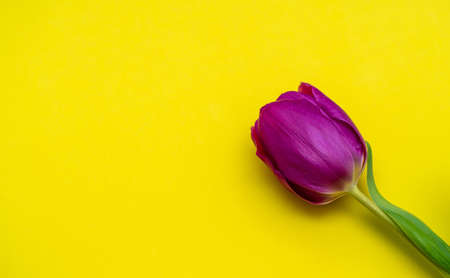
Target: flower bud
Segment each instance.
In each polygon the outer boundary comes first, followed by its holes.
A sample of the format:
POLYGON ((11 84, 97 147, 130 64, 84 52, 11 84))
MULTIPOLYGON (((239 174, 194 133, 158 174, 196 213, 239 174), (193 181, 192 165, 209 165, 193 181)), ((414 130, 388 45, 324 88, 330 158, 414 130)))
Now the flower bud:
POLYGON ((265 162, 288 189, 312 204, 327 204, 340 197, 355 186, 365 166, 367 153, 365 142, 355 125, 343 110, 316 88, 306 83, 301 83, 298 92, 290 91, 283 94, 274 102, 268 104, 261 108, 259 117, 251 131, 251 135, 257 150, 256 154, 265 162))

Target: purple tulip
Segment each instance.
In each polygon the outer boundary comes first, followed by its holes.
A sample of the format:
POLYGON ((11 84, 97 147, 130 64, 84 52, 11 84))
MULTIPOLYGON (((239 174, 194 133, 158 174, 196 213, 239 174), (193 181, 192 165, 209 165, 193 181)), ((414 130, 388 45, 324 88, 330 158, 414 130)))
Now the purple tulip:
POLYGON ((283 94, 274 102, 268 104, 261 108, 259 117, 251 131, 252 138, 257 148, 256 154, 265 162, 288 189, 312 204, 327 204, 340 197, 356 185, 365 166, 367 153, 365 142, 355 125, 343 110, 316 88, 306 83, 302 83, 297 91, 289 91, 283 94))

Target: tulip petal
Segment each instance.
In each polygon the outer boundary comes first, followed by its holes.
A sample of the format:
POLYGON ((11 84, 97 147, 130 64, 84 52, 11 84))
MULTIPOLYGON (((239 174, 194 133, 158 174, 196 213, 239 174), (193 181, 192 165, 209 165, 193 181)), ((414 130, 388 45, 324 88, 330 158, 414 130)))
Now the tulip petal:
POLYGON ((315 205, 324 205, 329 203, 335 200, 340 197, 344 194, 344 192, 330 193, 322 193, 312 190, 308 189, 307 187, 299 186, 293 184, 288 181, 287 186, 289 190, 309 203, 315 205))
POLYGON ((287 182, 283 175, 282 174, 276 167, 272 162, 273 161, 269 156, 264 150, 262 143, 260 139, 257 131, 259 123, 259 119, 255 122, 255 126, 251 128, 251 136, 254 143, 257 148, 257 152, 256 153, 259 158, 272 170, 277 177, 283 184, 287 186, 287 182))
POLYGON ((297 100, 302 98, 301 94, 299 92, 295 91, 288 91, 280 95, 277 99, 277 101, 288 100, 297 100))
MULTIPOLYGON (((347 145, 339 131, 331 120, 322 115, 316 106, 305 100, 300 99, 293 101, 283 101, 271 103, 262 108, 260 118, 257 126, 260 138, 260 142, 264 142, 264 150, 266 157, 270 156, 277 169, 283 169, 283 175, 285 179, 308 190, 318 192, 322 194, 334 193, 346 190, 348 186, 352 185, 354 163, 352 155, 348 149, 347 145), (298 124, 306 121, 309 124, 298 124)), ((301 190, 293 190, 300 194, 301 190)))
MULTIPOLYGON (((328 115, 335 123, 346 139, 347 142, 350 146, 355 162, 360 168, 362 171, 366 162, 367 152, 364 140, 353 122, 343 110, 324 94, 319 90, 313 86, 307 83, 301 83, 299 89, 299 93, 309 100, 314 99, 314 101, 324 113, 328 115)), ((358 174, 355 178, 359 178, 358 174)))

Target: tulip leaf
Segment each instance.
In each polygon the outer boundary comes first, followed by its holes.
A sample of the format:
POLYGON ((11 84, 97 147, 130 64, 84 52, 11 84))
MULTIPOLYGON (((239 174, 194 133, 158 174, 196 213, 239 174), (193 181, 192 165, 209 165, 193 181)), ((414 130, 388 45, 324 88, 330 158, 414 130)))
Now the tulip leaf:
POLYGON ((448 244, 437 235, 425 224, 415 216, 387 201, 379 192, 376 187, 373 174, 372 151, 368 141, 367 143, 368 151, 367 181, 369 192, 373 200, 376 204, 397 226, 406 238, 423 254, 436 265, 449 274, 450 274, 450 249, 448 244))

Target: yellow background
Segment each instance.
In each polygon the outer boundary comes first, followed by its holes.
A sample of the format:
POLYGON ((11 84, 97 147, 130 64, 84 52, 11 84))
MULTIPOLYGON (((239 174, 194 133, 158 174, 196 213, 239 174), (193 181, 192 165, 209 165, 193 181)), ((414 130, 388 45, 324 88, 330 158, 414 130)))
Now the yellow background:
POLYGON ((255 149, 250 139, 250 127, 257 117, 259 108, 286 90, 295 90, 301 81, 311 82, 345 109, 374 148, 376 177, 380 191, 390 200, 420 217, 446 241, 450 242, 450 81, 450 1, 165 1, 8 1, 2 4, 0 58, 1 113, 0 212, 0 276, 25 278, 110 277, 438 277, 437 272, 407 242, 350 197, 345 197, 328 206, 312 207, 286 191, 255 154, 255 149))

